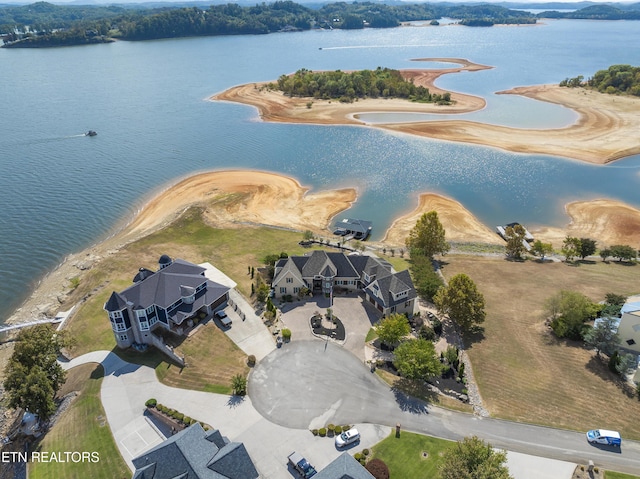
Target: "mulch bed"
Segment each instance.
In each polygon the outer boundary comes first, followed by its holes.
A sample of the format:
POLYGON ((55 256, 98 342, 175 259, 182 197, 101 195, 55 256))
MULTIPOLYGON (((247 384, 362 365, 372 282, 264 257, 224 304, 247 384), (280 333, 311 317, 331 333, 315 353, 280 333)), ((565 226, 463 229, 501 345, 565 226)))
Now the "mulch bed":
POLYGON ((322 336, 326 336, 339 341, 344 341, 346 337, 346 332, 343 323, 337 317, 333 316, 334 327, 330 328, 327 328, 322 325, 322 319, 317 316, 313 316, 310 320, 312 329, 314 334, 322 336))

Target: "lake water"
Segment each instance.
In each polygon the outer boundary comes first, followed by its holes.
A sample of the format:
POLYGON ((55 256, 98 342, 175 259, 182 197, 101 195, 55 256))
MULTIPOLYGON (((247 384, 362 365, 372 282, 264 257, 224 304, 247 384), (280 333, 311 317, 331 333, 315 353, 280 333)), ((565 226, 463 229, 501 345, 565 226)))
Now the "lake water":
POLYGON ((415 57, 459 57, 496 67, 491 70, 446 76, 437 81, 440 87, 486 96, 489 104, 472 118, 507 125, 561 126, 576 120, 565 108, 493 93, 516 86, 558 82, 567 77, 586 76, 615 63, 637 64, 640 54, 640 22, 550 21, 538 26, 471 28, 457 26, 421 27, 355 31, 317 31, 256 36, 211 37, 35 50, 0 49, 0 66, 4 74, 0 94, 0 280, 0 323, 23 301, 40 277, 69 255, 103 238, 139 208, 154 191, 182 176, 209 169, 258 168, 294 176, 304 184, 317 189, 357 186, 360 198, 349 214, 374 221, 375 237, 380 237, 395 217, 414 208, 419 192, 437 192, 457 199, 489 226, 517 220, 529 224, 565 225, 563 206, 568 201, 603 197, 620 199, 640 208, 640 155, 602 167, 549 156, 513 154, 493 149, 391 134, 364 127, 339 127, 262 123, 253 107, 205 100, 211 95, 236 84, 269 80, 304 67, 310 69, 416 68, 415 57), (99 133, 92 139, 81 135, 91 128, 99 133))

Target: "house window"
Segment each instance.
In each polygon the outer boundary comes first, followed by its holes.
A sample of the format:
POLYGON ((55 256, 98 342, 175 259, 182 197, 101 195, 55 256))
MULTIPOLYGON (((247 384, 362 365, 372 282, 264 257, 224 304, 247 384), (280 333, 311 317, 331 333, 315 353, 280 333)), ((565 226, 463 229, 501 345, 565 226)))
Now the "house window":
POLYGON ((142 319, 139 320, 140 328, 142 330, 149 330, 149 324, 145 317, 144 320, 142 319))
POLYGON ((300 289, 301 288, 295 287, 293 289, 293 293, 295 294, 299 293, 300 289))
POLYGON ((286 280, 287 283, 293 283, 293 278, 291 278, 287 277, 286 280))
POLYGON ((126 331, 127 329, 124 323, 120 322, 115 322, 115 331, 118 332, 126 331))
POLYGON ((122 341, 127 341, 128 339, 128 338, 127 334, 123 334, 119 335, 119 340, 122 341))
POLYGON ((123 318, 122 311, 115 311, 110 313, 112 318, 115 319, 121 319, 123 318))
POLYGON ((155 317, 149 318, 148 324, 149 322, 149 327, 155 324, 158 320, 157 316, 153 316, 155 317))
POLYGON ((282 294, 286 294, 287 290, 287 288, 285 287, 280 287, 280 293, 282 294))
POLYGON ((154 305, 152 305, 146 309, 146 313, 147 315, 151 315, 155 310, 154 305))
POLYGON ((636 344, 635 340, 631 339, 627 340, 626 343, 630 346, 634 345, 636 344))
POLYGON ((411 301, 407 301, 406 303, 405 301, 405 308, 406 308, 410 307, 411 303, 411 301))

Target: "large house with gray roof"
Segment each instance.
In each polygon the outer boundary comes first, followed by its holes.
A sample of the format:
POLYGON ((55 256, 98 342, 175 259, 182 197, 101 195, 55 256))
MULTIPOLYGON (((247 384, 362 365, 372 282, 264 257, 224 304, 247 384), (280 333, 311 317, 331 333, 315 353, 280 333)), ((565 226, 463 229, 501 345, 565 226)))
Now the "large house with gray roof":
POLYGON ((204 276, 205 268, 180 259, 173 260, 164 254, 159 260, 159 269, 155 272, 142 267, 133 279, 134 284, 121 292, 113 292, 103 307, 107 312, 118 347, 125 348, 136 345, 154 345, 164 351, 164 343, 157 333, 169 332, 181 336, 191 330, 201 315, 209 315, 213 312, 226 306, 229 296, 229 288, 208 279, 204 276))
POLYGON ((231 442, 217 430, 205 431, 198 422, 188 428, 181 431, 150 450, 133 459, 133 464, 136 468, 132 479, 175 479, 179 478, 200 479, 254 479, 260 477, 243 443, 231 442))
POLYGON ((275 298, 282 299, 288 296, 296 296, 307 289, 314 294, 330 295, 340 291, 348 293, 362 292, 366 300, 375 306, 382 315, 386 316, 393 313, 406 314, 410 317, 415 313, 417 295, 408 271, 396 272, 388 262, 375 256, 353 254, 349 255, 339 252, 330 252, 316 250, 309 254, 302 256, 292 256, 278 261, 275 266, 272 288, 275 298))

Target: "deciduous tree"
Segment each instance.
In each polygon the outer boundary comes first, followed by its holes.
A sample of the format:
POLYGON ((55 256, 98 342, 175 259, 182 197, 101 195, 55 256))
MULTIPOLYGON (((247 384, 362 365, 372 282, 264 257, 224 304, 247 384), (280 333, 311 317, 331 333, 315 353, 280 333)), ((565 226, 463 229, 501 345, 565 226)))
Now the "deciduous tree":
POLYGON ((575 257, 579 255, 581 250, 581 243, 579 238, 567 236, 564 241, 561 250, 567 261, 572 261, 575 257))
POLYGON ((400 314, 391 314, 391 315, 380 320, 374 328, 379 337, 380 341, 390 346, 394 346, 398 344, 403 337, 409 334, 410 330, 410 326, 406 317, 400 314))
POLYGON ((441 479, 513 479, 509 472, 506 462, 506 452, 494 450, 490 444, 483 441, 474 435, 473 437, 466 437, 444 452, 442 462, 439 469, 441 479))
POLYGON ((587 297, 581 293, 573 291, 562 290, 546 300, 545 313, 550 320, 552 329, 559 338, 567 338, 575 340, 581 340, 584 327, 584 322, 595 317, 599 308, 587 297))
POLYGON ((486 315, 484 296, 478 290, 474 282, 466 275, 462 273, 450 278, 448 286, 441 288, 434 297, 434 303, 441 314, 446 314, 460 327, 463 332, 469 331, 472 326, 483 323, 486 315))
POLYGON ((394 365, 403 377, 416 380, 427 380, 442 373, 442 366, 436 353, 434 344, 430 341, 423 339, 412 339, 402 343, 394 350, 394 365))
POLYGON ((629 261, 637 257, 637 251, 630 246, 626 245, 615 245, 610 248, 611 254, 614 258, 618 258, 619 263, 624 260, 629 261))
POLYGON ((19 334, 14 350, 5 369, 5 377, 4 386, 7 394, 9 406, 15 408, 19 407, 30 411, 38 415, 41 420, 47 420, 55 410, 53 398, 64 382, 65 378, 65 372, 57 361, 59 355, 62 349, 70 344, 64 332, 57 332, 49 325, 39 325, 34 327, 25 329, 19 334))
POLYGON ((584 260, 588 256, 594 255, 597 250, 597 241, 589 238, 580 238, 580 249, 579 256, 584 260))
POLYGON ((543 262, 545 257, 553 252, 553 247, 551 243, 544 243, 540 240, 536 240, 532 246, 531 252, 535 255, 540 257, 543 262))
POLYGON ((444 254, 448 252, 450 248, 449 244, 445 239, 445 230, 440 222, 436 211, 431 211, 422 215, 419 219, 406 240, 406 244, 410 251, 412 256, 415 254, 422 254, 430 259, 436 254, 444 254))
POLYGON ((506 249, 506 256, 512 259, 521 259, 526 249, 524 244, 526 233, 525 228, 519 224, 505 228, 505 238, 507 242, 506 249))
POLYGON ((617 333, 618 325, 617 318, 613 318, 607 316, 600 319, 597 324, 584 335, 584 340, 587 345, 588 346, 596 350, 597 357, 602 352, 608 356, 610 356, 619 346, 619 337, 617 333))

